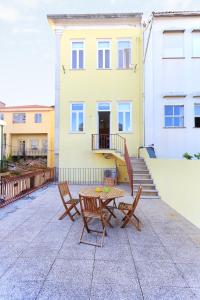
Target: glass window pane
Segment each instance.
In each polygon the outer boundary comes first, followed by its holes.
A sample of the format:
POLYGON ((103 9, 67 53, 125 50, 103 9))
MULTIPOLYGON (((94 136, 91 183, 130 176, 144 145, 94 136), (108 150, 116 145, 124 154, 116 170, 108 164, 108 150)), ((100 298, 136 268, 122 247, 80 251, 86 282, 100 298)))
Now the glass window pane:
POLYGON ((131 48, 131 42, 129 41, 119 41, 118 44, 118 48, 120 49, 131 48))
POLYGON ((131 127, 130 120, 130 112, 126 112, 125 115, 125 131, 130 131, 131 127))
POLYGON ((83 110, 83 104, 79 103, 75 104, 72 104, 72 110, 74 111, 77 110, 75 111, 82 110, 83 110))
POLYGON ((99 103, 98 106, 98 111, 110 111, 110 104, 108 103, 99 103))
POLYGON ((168 106, 169 105, 165 106, 165 115, 171 115, 172 117, 173 113, 173 106, 172 105, 168 106))
POLYGON ((174 106, 174 114, 175 116, 179 115, 183 115, 183 106, 174 106))
POLYGON ((72 68, 75 69, 77 68, 77 52, 78 51, 74 50, 72 52, 72 68))
POLYGON ((83 131, 83 112, 79 112, 79 124, 78 129, 79 131, 83 131))
POLYGON ((131 62, 130 57, 131 59, 130 54, 130 49, 124 49, 125 61, 125 66, 127 69, 131 67, 130 64, 131 62))
POLYGON ((123 68, 124 67, 123 64, 123 50, 119 50, 118 53, 118 66, 119 68, 123 68))
POLYGON ((110 50, 105 50, 105 68, 110 68, 110 50))
POLYGON ((98 68, 103 68, 103 50, 99 50, 98 53, 98 68))
POLYGON ((84 45, 84 43, 82 42, 72 42, 72 48, 73 50, 78 49, 76 50, 83 49, 84 45))
POLYGON ((84 62, 83 61, 84 59, 83 54, 83 50, 80 50, 79 53, 79 68, 82 69, 83 69, 84 62))
POLYGON ((130 103, 120 103, 118 104, 119 110, 120 111, 130 111, 130 103))
POLYGON ((194 108, 195 110, 195 116, 200 116, 200 105, 196 104, 194 108))
POLYGON ((77 115, 75 112, 72 112, 72 131, 76 131, 77 115))
POLYGON ((119 121, 118 125, 118 129, 119 131, 123 131, 123 112, 119 112, 118 115, 118 123, 119 121))
POLYGON ((180 125, 180 118, 179 117, 175 117, 174 120, 174 127, 179 127, 180 125))
POLYGON ((164 33, 164 56, 167 57, 182 57, 184 54, 184 33, 182 32, 168 32, 164 33))
POLYGON ((192 34, 193 38, 193 56, 196 57, 200 57, 200 32, 196 32, 192 34))
POLYGON ((108 41, 99 41, 98 44, 98 49, 109 49, 110 47, 110 42, 108 41))
POLYGON ((173 118, 171 117, 165 117, 165 127, 173 127, 173 118))

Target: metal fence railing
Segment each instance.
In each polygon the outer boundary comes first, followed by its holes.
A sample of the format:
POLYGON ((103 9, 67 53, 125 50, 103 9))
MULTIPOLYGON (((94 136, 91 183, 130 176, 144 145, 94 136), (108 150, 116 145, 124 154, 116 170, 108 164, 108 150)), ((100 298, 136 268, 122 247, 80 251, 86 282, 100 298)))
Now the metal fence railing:
POLYGON ((89 185, 102 184, 104 183, 104 179, 106 176, 106 172, 109 170, 112 174, 116 173, 116 168, 58 168, 60 169, 56 169, 55 173, 58 180, 61 181, 68 181, 69 184, 78 184, 89 185))
POLYGON ((47 168, 47 169, 30 172, 26 174, 19 176, 9 176, 1 177, 0 185, 1 195, 0 204, 0 208, 12 202, 29 194, 47 184, 54 181, 54 168, 47 168))

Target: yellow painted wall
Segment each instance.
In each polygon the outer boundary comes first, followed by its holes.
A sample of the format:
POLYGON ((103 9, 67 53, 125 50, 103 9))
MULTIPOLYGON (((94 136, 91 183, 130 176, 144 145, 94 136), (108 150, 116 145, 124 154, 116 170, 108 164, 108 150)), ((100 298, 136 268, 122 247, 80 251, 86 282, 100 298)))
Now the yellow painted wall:
POLYGON ((38 109, 30 109, 24 108, 20 109, 9 109, 9 107, 0 107, 0 112, 4 114, 4 119, 6 123, 5 129, 6 139, 6 155, 11 154, 12 150, 12 146, 16 146, 18 140, 26 138, 29 145, 29 140, 33 139, 34 134, 41 142, 46 134, 48 141, 48 161, 47 163, 49 167, 54 167, 54 121, 55 123, 54 116, 54 108, 51 107, 38 109), (13 123, 13 113, 21 113, 19 112, 26 113, 26 123, 13 123), (42 123, 34 123, 34 117, 35 113, 42 113, 42 123))
POLYGON ((61 39, 61 56, 60 111, 59 158, 59 167, 63 168, 78 167, 111 167, 115 166, 115 158, 107 160, 100 154, 94 154, 91 149, 91 134, 98 134, 97 123, 97 102, 111 102, 112 109, 111 114, 111 133, 118 133, 127 139, 128 148, 131 155, 136 155, 138 146, 141 144, 142 126, 142 43, 142 34, 141 29, 136 27, 129 29, 97 29, 65 30, 61 39), (133 47, 133 64, 137 64, 135 73, 133 69, 127 70, 117 70, 117 41, 121 38, 131 38, 133 47), (119 100, 123 100, 132 101, 132 125, 133 131, 130 133, 124 133, 118 132, 117 123, 117 104, 119 100), (112 44, 111 55, 111 70, 97 70, 96 67, 96 43, 99 38, 107 39, 111 39, 112 44), (70 102, 85 102, 85 131, 82 133, 70 133, 70 102), (71 56, 71 40, 82 39, 85 41, 85 70, 70 70, 71 56), (63 72, 62 64, 64 66, 65 72, 63 72))
POLYGON ((196 160, 189 160, 181 159, 183 160, 165 159, 150 159, 147 154, 146 150, 142 150, 142 154, 145 159, 152 176, 157 188, 162 199, 164 201, 176 210, 186 218, 194 224, 200 228, 200 181, 199 177, 200 171, 200 161, 196 160))

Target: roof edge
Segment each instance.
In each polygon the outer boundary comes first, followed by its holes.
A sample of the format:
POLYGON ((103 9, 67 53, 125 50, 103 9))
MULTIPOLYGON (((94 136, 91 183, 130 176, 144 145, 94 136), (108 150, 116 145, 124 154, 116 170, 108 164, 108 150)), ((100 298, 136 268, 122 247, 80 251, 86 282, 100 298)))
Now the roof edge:
POLYGON ((47 15, 47 19, 57 20, 66 19, 70 20, 73 19, 107 19, 128 18, 132 18, 137 17, 142 18, 143 14, 144 13, 135 12, 137 13, 100 13, 82 14, 49 14, 47 15))
POLYGON ((152 15, 155 17, 174 17, 191 16, 200 16, 200 11, 167 11, 163 12, 152 12, 152 15))

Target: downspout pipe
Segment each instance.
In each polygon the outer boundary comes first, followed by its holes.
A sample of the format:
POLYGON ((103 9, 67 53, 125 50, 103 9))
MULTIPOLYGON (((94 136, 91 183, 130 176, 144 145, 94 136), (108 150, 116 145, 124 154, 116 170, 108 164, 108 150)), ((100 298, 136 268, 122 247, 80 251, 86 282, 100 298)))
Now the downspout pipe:
POLYGON ((146 139, 145 122, 145 103, 146 99, 145 86, 145 64, 148 51, 149 44, 152 31, 152 29, 154 18, 154 14, 152 14, 148 26, 144 29, 143 34, 143 56, 144 54, 143 61, 143 119, 144 123, 143 128, 143 137, 144 147, 146 144, 146 139), (148 35, 146 46, 144 42, 145 41, 144 36, 145 36, 145 32, 148 28, 150 24, 149 34, 148 35))

